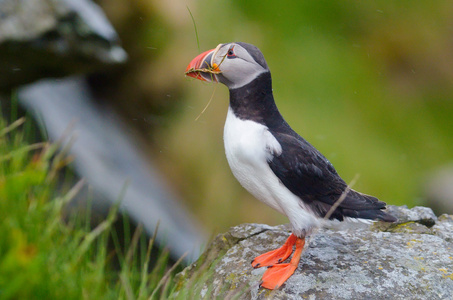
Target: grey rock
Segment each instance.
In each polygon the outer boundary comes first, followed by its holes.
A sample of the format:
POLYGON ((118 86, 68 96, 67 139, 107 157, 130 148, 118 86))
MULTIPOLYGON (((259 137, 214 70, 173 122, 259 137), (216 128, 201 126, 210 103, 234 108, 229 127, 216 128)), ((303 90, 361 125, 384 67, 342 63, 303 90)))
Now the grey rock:
POLYGON ((90 0, 1 0, 0 8, 0 91, 6 91, 16 86, 28 83, 41 78, 50 77, 59 77, 77 73, 83 73, 98 70, 110 65, 124 62, 127 57, 126 52, 120 46, 118 36, 100 8, 90 0))
POLYGON ((256 224, 245 224, 234 227, 227 233, 218 236, 198 261, 179 274, 176 279, 181 287, 191 284, 196 297, 218 298, 227 295, 234 296, 240 299, 427 299, 453 299, 453 216, 445 215, 436 218, 428 208, 389 207, 391 211, 403 220, 391 225, 382 226, 381 221, 370 224, 347 222, 333 222, 315 232, 310 236, 303 252, 301 261, 294 275, 278 290, 270 291, 259 287, 265 268, 253 269, 250 264, 254 257, 281 246, 291 232, 288 225, 273 227, 256 224), (192 278, 202 273, 210 275, 197 281, 192 278), (435 220, 431 226, 423 225, 426 219, 435 220))
POLYGON ((393 206, 389 206, 387 211, 391 214, 398 218, 398 223, 414 222, 422 224, 430 227, 434 225, 437 219, 436 215, 434 213, 431 208, 419 206, 410 209, 406 206, 398 206, 400 207, 393 206))
POLYGON ((191 262, 199 256, 201 247, 205 242, 205 234, 179 198, 175 195, 151 160, 141 150, 141 144, 129 126, 124 123, 107 104, 94 104, 93 96, 84 79, 79 77, 71 77, 58 80, 42 80, 18 89, 19 102, 38 119, 46 130, 50 140, 62 143, 62 148, 66 148, 74 161, 71 165, 80 176, 84 178, 96 195, 95 210, 102 213, 103 209, 107 213, 111 206, 120 200, 120 209, 128 214, 134 222, 142 224, 149 235, 153 234, 159 224, 156 237, 157 243, 168 248, 173 258, 177 259, 184 255, 187 263, 191 262))

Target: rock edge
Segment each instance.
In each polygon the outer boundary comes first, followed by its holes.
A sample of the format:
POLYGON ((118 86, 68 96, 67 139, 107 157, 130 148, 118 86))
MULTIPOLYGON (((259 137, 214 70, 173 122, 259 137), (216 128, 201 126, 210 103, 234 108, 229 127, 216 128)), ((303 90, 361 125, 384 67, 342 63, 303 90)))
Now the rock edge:
POLYGON ((398 217, 398 222, 393 224, 378 222, 367 224, 359 222, 331 222, 310 236, 295 274, 279 290, 271 291, 259 287, 265 268, 253 269, 250 263, 255 256, 279 247, 290 234, 289 224, 274 227, 258 224, 244 224, 231 228, 229 232, 217 236, 197 262, 184 269, 176 278, 179 288, 190 286, 193 296, 211 298, 236 296, 240 299, 264 299, 270 297, 276 299, 451 299, 453 292, 453 215, 443 215, 437 218, 430 208, 416 207, 409 209, 405 206, 389 206, 388 212, 398 217))

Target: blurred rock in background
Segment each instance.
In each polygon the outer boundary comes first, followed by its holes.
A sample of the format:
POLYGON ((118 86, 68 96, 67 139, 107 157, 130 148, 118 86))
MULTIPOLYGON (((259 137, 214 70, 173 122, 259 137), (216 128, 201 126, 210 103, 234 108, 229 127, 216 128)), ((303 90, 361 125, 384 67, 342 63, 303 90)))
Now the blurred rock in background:
POLYGON ((451 164, 446 166, 432 172, 427 177, 424 184, 425 197, 427 201, 433 209, 435 213, 439 215, 443 213, 453 214, 453 165, 451 164))
MULTIPOLYGON (((62 147, 70 146, 70 154, 75 158, 71 165, 79 176, 84 178, 93 190, 93 206, 96 212, 107 215, 110 207, 119 201, 120 209, 128 214, 132 221, 143 225, 149 235, 153 233, 159 225, 156 238, 161 247, 168 247, 175 259, 189 252, 188 260, 195 259, 201 249, 203 240, 201 232, 189 215, 188 211, 179 203, 179 199, 171 190, 150 160, 142 151, 141 143, 129 126, 125 124, 107 104, 97 104, 83 78, 78 77, 55 80, 43 80, 19 89, 18 96, 21 102, 42 124, 51 140, 62 140, 62 147)), ((85 203, 88 199, 78 199, 85 203)))
POLYGON ((100 8, 89 0, 3 0, 0 4, 0 50, 2 62, 0 66, 0 89, 4 92, 14 87, 43 78, 64 76, 79 73, 85 73, 109 67, 126 61, 128 55, 119 44, 119 38, 100 8))

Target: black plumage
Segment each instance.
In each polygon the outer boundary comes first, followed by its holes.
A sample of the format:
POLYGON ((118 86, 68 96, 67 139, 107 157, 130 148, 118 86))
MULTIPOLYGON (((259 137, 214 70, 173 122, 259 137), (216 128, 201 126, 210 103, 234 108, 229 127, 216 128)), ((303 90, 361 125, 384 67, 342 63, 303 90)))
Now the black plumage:
MULTIPOLYGON (((286 187, 312 209, 312 211, 320 217, 324 217, 346 189, 347 185, 338 174, 332 164, 314 147, 291 128, 279 112, 274 100, 272 92, 272 82, 270 72, 266 72, 259 75, 255 80, 237 89, 230 89, 230 105, 237 117, 244 120, 250 120, 266 126, 282 147, 282 153, 274 156, 268 163, 273 172, 286 187)), ((344 199, 333 212, 329 218, 341 220, 347 217, 381 220, 390 222, 397 221, 394 217, 382 211, 387 204, 374 197, 360 193, 351 189, 346 195, 344 199)))

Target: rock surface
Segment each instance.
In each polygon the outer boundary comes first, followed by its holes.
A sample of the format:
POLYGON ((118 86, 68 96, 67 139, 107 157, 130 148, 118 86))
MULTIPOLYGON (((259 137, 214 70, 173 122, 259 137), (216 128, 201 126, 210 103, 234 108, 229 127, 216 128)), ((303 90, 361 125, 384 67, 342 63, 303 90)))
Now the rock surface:
POLYGON ((89 0, 1 0, 0 5, 0 58, 2 62, 0 66, 0 91, 6 91, 16 86, 32 82, 38 79, 49 77, 60 77, 76 73, 83 73, 98 70, 114 64, 123 63, 128 56, 120 46, 117 34, 99 7, 93 2, 89 0))
POLYGON ((270 291, 259 287, 264 268, 252 269, 250 263, 255 256, 279 247, 291 233, 288 225, 274 227, 256 224, 245 224, 234 227, 228 232, 217 236, 208 249, 197 262, 185 269, 176 278, 181 286, 193 282, 192 290, 199 294, 193 297, 206 297, 210 299, 220 295, 236 296, 240 299, 265 299, 269 297, 273 299, 453 299, 453 215, 443 215, 437 218, 429 208, 421 207, 411 208, 390 206, 389 211, 400 219, 394 224, 378 222, 367 224, 359 222, 331 222, 310 236, 304 250, 301 261, 294 275, 278 290, 270 291), (192 279, 200 273, 209 274, 207 277, 197 280, 192 279))

